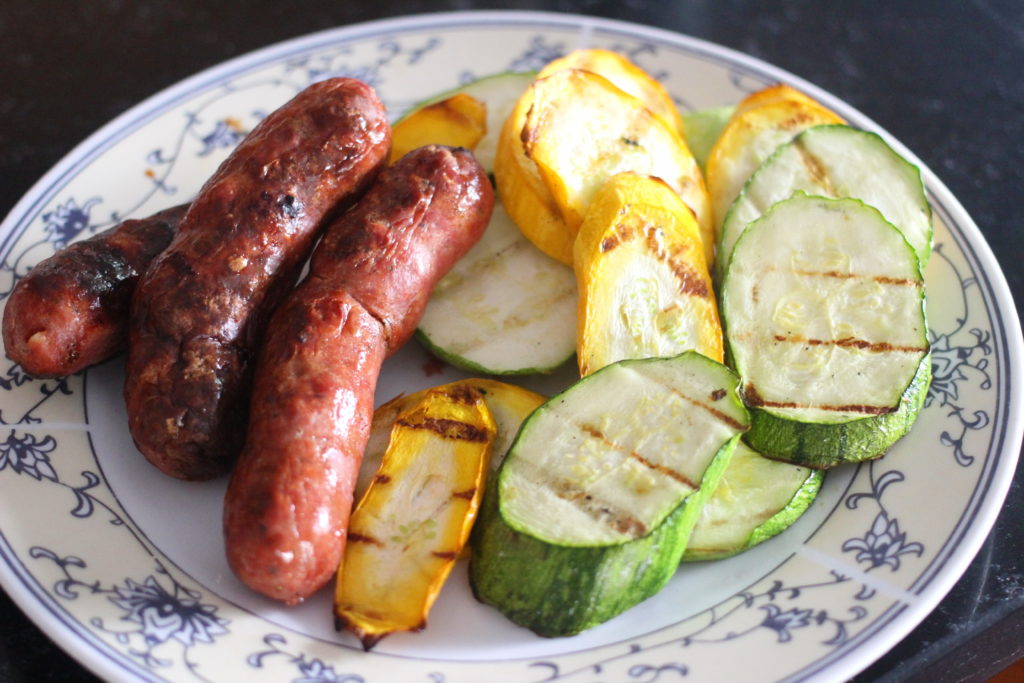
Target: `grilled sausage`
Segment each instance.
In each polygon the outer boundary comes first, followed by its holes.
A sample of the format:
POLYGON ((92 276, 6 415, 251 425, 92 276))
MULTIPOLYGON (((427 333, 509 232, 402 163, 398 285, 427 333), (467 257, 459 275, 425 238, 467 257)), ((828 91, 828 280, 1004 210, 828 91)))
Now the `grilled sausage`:
POLYGON ((130 430, 138 449, 163 472, 182 479, 203 480, 227 473, 241 448, 251 373, 250 364, 270 313, 294 282, 326 218, 352 202, 373 179, 389 155, 390 131, 384 107, 369 86, 355 79, 337 78, 313 84, 259 123, 206 183, 184 218, 169 248, 158 257, 139 285, 134 298, 125 388, 130 430))
POLYGON ((312 257, 310 275, 274 315, 260 357, 254 386, 246 446, 231 477, 225 500, 224 528, 228 561, 237 576, 253 590, 294 605, 325 584, 337 569, 343 550, 356 477, 369 432, 375 385, 382 361, 411 337, 434 283, 480 238, 493 206, 493 193, 485 173, 468 151, 432 146, 413 151, 386 170, 357 206, 330 227, 312 257))
POLYGON ((30 375, 41 378, 66 376, 117 355, 127 347, 130 302, 138 281, 155 257, 167 247, 187 207, 181 205, 142 219, 127 220, 88 239, 74 243, 38 264, 18 282, 8 299, 3 316, 3 337, 7 355, 30 375))

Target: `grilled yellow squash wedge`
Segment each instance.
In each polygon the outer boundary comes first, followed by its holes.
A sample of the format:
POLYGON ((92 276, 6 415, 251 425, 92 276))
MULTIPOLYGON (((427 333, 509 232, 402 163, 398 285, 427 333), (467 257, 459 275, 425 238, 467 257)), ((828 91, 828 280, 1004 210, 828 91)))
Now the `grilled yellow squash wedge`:
POLYGON ((537 78, 544 78, 562 69, 580 69, 601 75, 625 92, 641 100, 647 108, 660 117, 679 135, 683 135, 683 125, 674 102, 662 84, 622 54, 608 50, 591 48, 576 50, 563 57, 548 63, 538 74, 537 78))
POLYGON ((757 92, 746 98, 739 104, 709 153, 706 166, 706 179, 715 221, 715 235, 719 234, 722 223, 730 206, 756 169, 782 144, 788 142, 803 130, 820 124, 843 123, 843 119, 813 99, 787 85, 776 85, 757 92))
POLYGON ((566 224, 573 234, 578 230, 592 198, 604 182, 617 173, 628 171, 660 177, 695 214, 700 228, 707 258, 713 255, 713 226, 709 201, 701 171, 682 138, 640 102, 597 74, 577 69, 567 69, 538 80, 530 88, 533 101, 521 131, 522 144, 527 156, 534 161, 566 224))
POLYGON ((617 360, 672 356, 693 349, 720 363, 723 359, 722 333, 711 280, 705 261, 699 228, 693 215, 675 192, 661 180, 632 173, 622 173, 612 177, 595 195, 575 242, 575 267, 580 293, 577 340, 577 356, 581 375, 585 376, 617 360))
POLYGON ((431 390, 410 407, 398 414, 382 464, 349 520, 347 551, 338 571, 334 606, 336 627, 354 632, 368 651, 383 637, 398 631, 415 631, 424 628, 429 611, 467 539, 480 504, 495 425, 480 391, 464 386, 451 386, 446 389, 431 390))
POLYGON ((377 407, 373 416, 369 438, 358 476, 354 500, 361 500, 379 468, 389 445, 393 426, 400 414, 421 401, 431 391, 455 391, 462 387, 474 389, 482 395, 495 423, 495 437, 491 448, 489 470, 496 470, 516 435, 523 420, 547 399, 541 395, 517 385, 486 378, 469 378, 437 387, 399 396, 377 407))
POLYGON ((390 162, 394 162, 410 151, 426 144, 440 144, 473 149, 487 133, 487 111, 484 103, 465 93, 457 93, 440 101, 423 106, 397 122, 392 129, 392 146, 390 162))

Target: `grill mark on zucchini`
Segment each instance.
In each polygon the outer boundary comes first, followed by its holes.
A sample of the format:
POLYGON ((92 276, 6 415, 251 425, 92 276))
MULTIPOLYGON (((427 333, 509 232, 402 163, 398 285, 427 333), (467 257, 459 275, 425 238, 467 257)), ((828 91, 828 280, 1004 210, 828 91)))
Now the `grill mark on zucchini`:
MULTIPOLYGON (((913 287, 920 290, 924 286, 924 282, 910 278, 898 278, 881 275, 868 275, 856 273, 835 271, 814 271, 803 269, 795 269, 787 268, 788 271, 801 276, 840 279, 862 279, 885 285, 913 287)), ((773 265, 768 265, 763 268, 763 272, 770 272, 784 269, 773 265)))
POLYGON ((817 157, 807 148, 803 138, 798 135, 792 142, 799 155, 801 161, 807 170, 815 185, 821 189, 825 194, 831 197, 839 196, 839 193, 833 185, 825 167, 817 157))
POLYGON ((526 248, 529 243, 522 240, 516 240, 504 246, 486 258, 473 260, 465 277, 451 277, 447 276, 441 279, 433 290, 433 295, 443 294, 449 292, 473 281, 473 276, 479 276, 490 270, 494 264, 526 248))
MULTIPOLYGON (((675 388, 656 382, 660 386, 679 398, 695 406, 699 407, 713 415, 722 422, 735 429, 742 431, 746 431, 747 425, 741 422, 712 406, 699 400, 691 398, 680 392, 675 388)), ((718 395, 718 391, 724 391, 721 398, 728 394, 727 390, 721 389, 712 392, 712 396, 718 395)))
POLYGON ((572 504, 592 518, 611 527, 621 534, 639 537, 647 533, 647 526, 639 520, 611 507, 608 502, 595 499, 593 495, 582 490, 572 483, 564 480, 560 480, 552 483, 550 489, 555 496, 572 504))
POLYGON ((396 425, 412 429, 424 429, 435 432, 448 439, 481 442, 489 440, 486 431, 472 425, 452 419, 440 419, 427 417, 418 422, 410 422, 406 420, 397 420, 396 425))
POLYGON ((923 353, 928 351, 928 347, 912 346, 899 346, 884 342, 872 342, 852 337, 846 337, 839 339, 824 340, 807 338, 799 335, 783 335, 775 334, 772 339, 779 342, 786 342, 811 346, 834 346, 859 349, 875 353, 887 353, 891 352, 908 353, 923 353))
POLYGON ((472 488, 462 491, 454 492, 452 495, 453 498, 460 498, 468 500, 472 500, 477 490, 476 488, 472 488))
MULTIPOLYGON (((627 223, 620 223, 615 228, 614 234, 605 238, 601 243, 600 248, 602 253, 607 253, 622 244, 631 240, 633 236, 632 226, 627 223)), ((627 215, 630 209, 631 205, 627 204, 620 213, 620 215, 627 215)))
POLYGON ((653 462, 636 452, 625 448, 608 439, 606 435, 597 428, 591 425, 584 424, 577 427, 582 431, 600 441, 605 445, 610 448, 626 454, 630 458, 635 460, 653 471, 660 473, 694 489, 699 486, 681 473, 668 467, 653 462))
POLYGON ((826 411, 859 413, 866 415, 886 415, 897 411, 900 406, 880 406, 865 404, 833 405, 818 405, 785 401, 770 401, 761 396, 754 385, 747 383, 743 388, 743 395, 745 403, 750 407, 761 407, 787 409, 816 409, 826 411))
MULTIPOLYGON (((518 311, 505 320, 501 333, 506 333, 523 328, 548 315, 555 303, 575 294, 574 287, 570 286, 554 291, 544 299, 534 298, 529 301, 527 306, 521 306, 520 309, 525 309, 534 315, 531 316, 521 316, 518 311)), ((454 341, 445 345, 444 350, 457 355, 462 355, 490 341, 485 338, 466 338, 460 343, 454 341)))

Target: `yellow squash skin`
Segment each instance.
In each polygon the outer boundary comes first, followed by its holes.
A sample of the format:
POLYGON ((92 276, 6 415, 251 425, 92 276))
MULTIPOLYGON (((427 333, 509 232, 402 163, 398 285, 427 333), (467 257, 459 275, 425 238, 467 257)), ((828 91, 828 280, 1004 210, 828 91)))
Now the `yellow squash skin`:
POLYGON ((427 144, 439 144, 474 149, 487 132, 485 104, 470 95, 458 93, 443 100, 419 108, 395 124, 392 130, 392 147, 390 159, 392 163, 414 149, 427 144))
POLYGON ((760 165, 778 146, 787 142, 807 128, 821 124, 844 123, 843 119, 813 99, 787 85, 776 85, 754 93, 740 103, 709 153, 706 178, 713 211, 716 236, 730 206, 749 178, 760 165))
POLYGON ((543 78, 559 70, 566 69, 580 69, 601 75, 625 92, 641 100, 647 108, 660 117, 679 135, 683 136, 682 120, 674 102, 664 86, 622 54, 607 50, 591 48, 576 50, 561 58, 548 63, 538 74, 537 78, 543 78))
POLYGON ((349 630, 359 638, 367 651, 385 636, 398 631, 415 631, 424 628, 429 611, 467 539, 481 501, 495 425, 481 392, 463 385, 427 391, 423 398, 398 414, 382 464, 351 516, 347 550, 338 572, 334 605, 336 628, 349 630))
POLYGON ((533 83, 530 89, 533 101, 521 131, 522 144, 526 154, 535 164, 571 233, 576 233, 595 193, 606 180, 617 173, 628 171, 659 177, 678 194, 695 215, 700 228, 706 259, 713 254, 713 225, 709 200, 701 171, 684 140, 658 116, 645 107, 641 101, 619 89, 602 76, 578 69, 563 69, 533 83))
POLYGON ((372 420, 369 438, 358 477, 354 499, 361 500, 379 468, 388 447, 393 426, 399 415, 421 401, 429 391, 436 390, 450 392, 465 386, 481 392, 494 421, 496 432, 490 453, 489 471, 494 472, 498 467, 516 435, 523 420, 534 410, 546 401, 546 397, 517 385, 486 378, 469 378, 430 389, 426 389, 405 395, 399 395, 376 408, 372 420))
POLYGON ((575 242, 575 266, 580 294, 577 355, 581 375, 585 376, 611 363, 622 359, 670 356, 692 349, 720 363, 723 359, 722 330, 697 223, 679 196, 660 179, 624 172, 611 178, 594 197, 575 242))
POLYGON ((509 215, 526 237, 545 254, 571 267, 572 263, 572 247, 575 234, 565 223, 551 194, 533 162, 527 157, 521 141, 521 132, 532 104, 532 92, 529 88, 519 99, 503 126, 498 138, 493 170, 499 198, 509 215))

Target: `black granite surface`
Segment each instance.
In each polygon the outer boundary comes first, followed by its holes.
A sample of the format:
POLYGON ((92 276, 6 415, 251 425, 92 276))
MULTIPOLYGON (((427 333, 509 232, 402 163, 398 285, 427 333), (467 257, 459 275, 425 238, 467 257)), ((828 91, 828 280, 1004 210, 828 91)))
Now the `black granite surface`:
MULTIPOLYGON (((6 0, 0 7, 0 215, 6 214, 37 179, 75 145, 108 120, 152 94, 201 69, 256 48, 305 33, 365 20, 426 11, 483 8, 549 9, 630 20, 697 36, 749 53, 803 77, 857 107, 902 141, 939 175, 975 219, 998 258, 1020 308, 1023 298, 1024 116, 1024 3, 1014 0, 856 2, 668 0, 510 2, 377 0, 224 3, 207 0, 6 0)), ((898 646, 859 676, 857 680, 981 681, 1024 654, 1024 480, 1020 467, 1000 518, 975 561, 940 606, 898 646)), ((94 679, 31 624, 6 596, 0 595, 0 681, 85 681, 94 679)))

